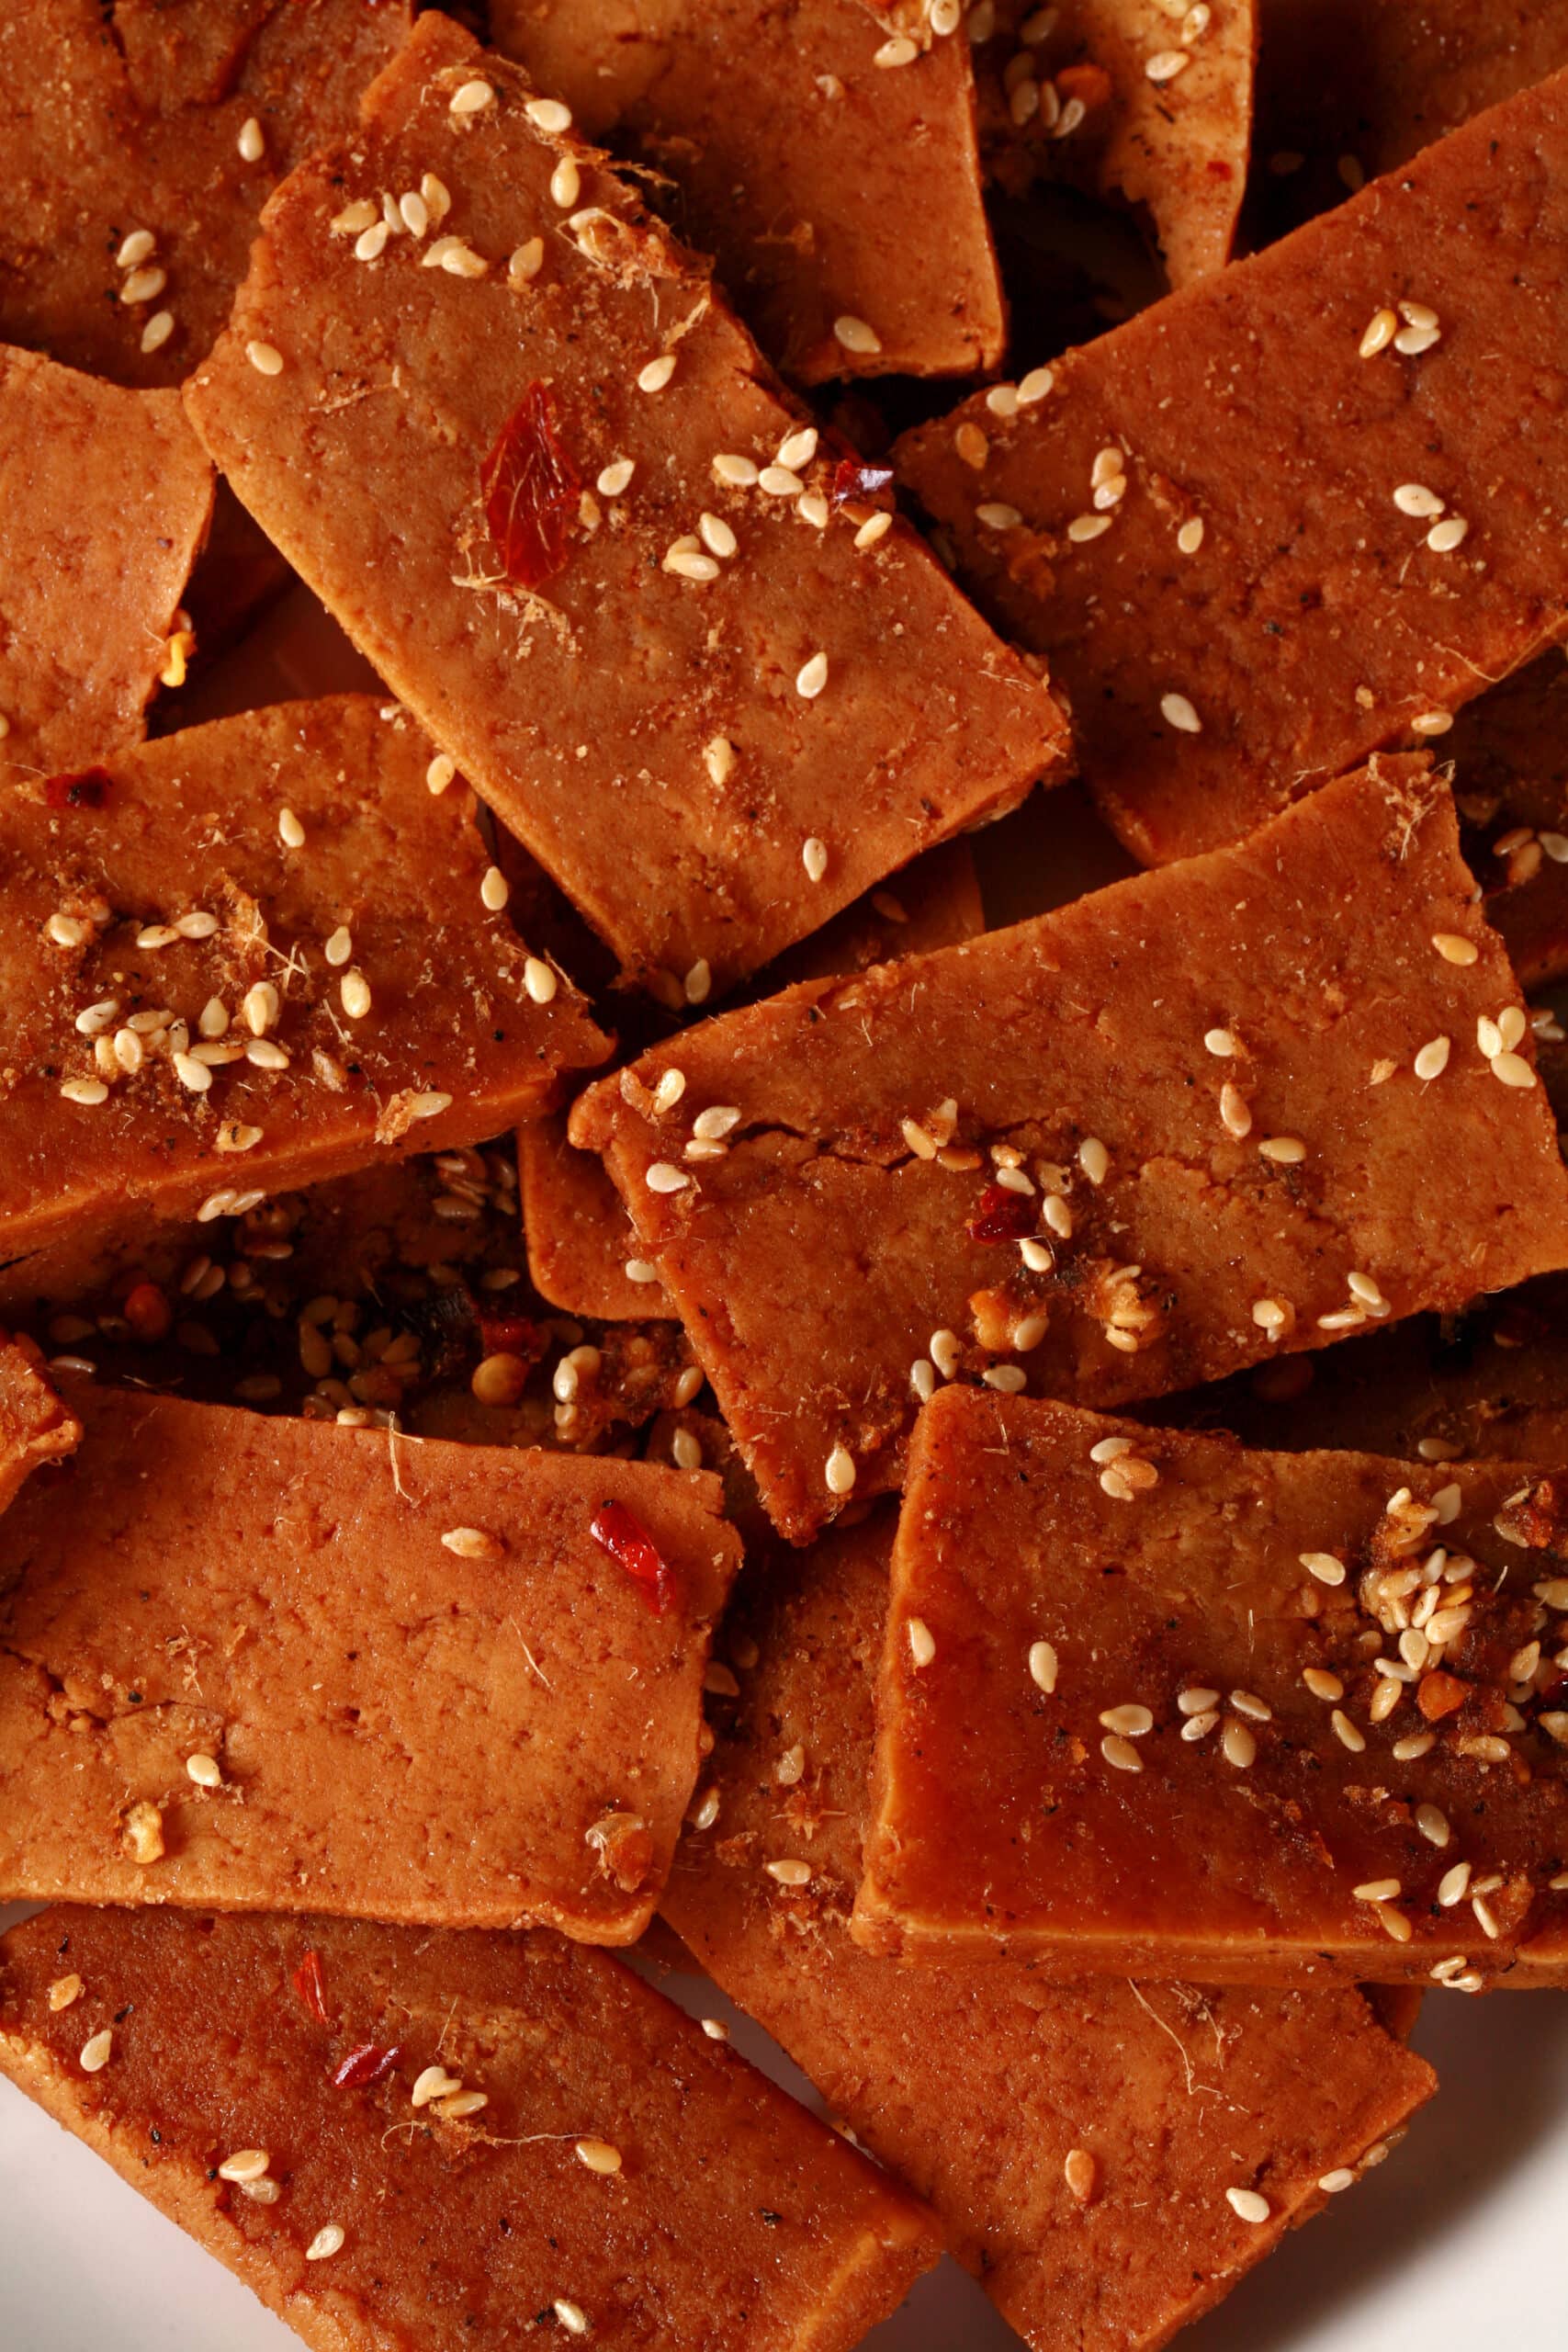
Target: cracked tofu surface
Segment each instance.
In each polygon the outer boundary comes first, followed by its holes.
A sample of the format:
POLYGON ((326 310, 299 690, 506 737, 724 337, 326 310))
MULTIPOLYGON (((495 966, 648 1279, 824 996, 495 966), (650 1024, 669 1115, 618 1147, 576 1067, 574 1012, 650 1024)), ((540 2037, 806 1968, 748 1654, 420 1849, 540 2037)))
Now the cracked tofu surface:
POLYGON ((871 1950, 938 1958, 1006 1953, 1066 1974, 1101 1969, 1266 1984, 1365 1980, 1560 1985, 1568 1981, 1568 1603, 1563 1479, 1518 1463, 1422 1464, 1352 1453, 1257 1453, 1224 1434, 1154 1431, 1047 1402, 950 1391, 921 1416, 900 1519, 877 1693, 877 1749, 855 1930, 871 1950))
POLYGON ((869 2151, 934 2205, 956 2255, 1035 2352, 1147 2352, 1209 2307, 1293 2227, 1324 2207, 1323 2177, 1376 2164, 1434 2086, 1429 2067, 1393 2043, 1351 1989, 1277 1992, 1100 1979, 1054 1985, 1025 1963, 925 1961, 915 1969, 860 1950, 848 1931, 860 1868, 894 1516, 886 1506, 867 1521, 831 1532, 806 1554, 750 1562, 718 1644, 736 1669, 740 1695, 714 1702, 719 1739, 704 1781, 719 1801, 715 1823, 684 1836, 660 1911, 722 1988, 777 2039, 869 2151), (1225 2199, 1230 2187, 1261 2190, 1269 2209, 1263 2226, 1240 2220, 1225 2199), (781 1859, 808 1865, 804 1883, 782 1883, 767 1865, 781 1859))
POLYGON ((1234 850, 1120 884, 1013 929, 843 982, 813 982, 670 1042, 578 1099, 573 1138, 602 1150, 777 1525, 799 1541, 845 1503, 900 1484, 907 1438, 922 1396, 951 1377, 1106 1407, 1185 1386, 1427 1306, 1454 1306, 1568 1258, 1568 1186, 1514 978, 1459 856, 1452 800, 1421 762, 1392 759, 1327 787, 1234 850), (728 1143, 722 1157, 691 1158, 698 1118, 728 1143))
POLYGON ((895 452, 900 477, 948 534, 960 578, 998 626, 1049 662, 1073 709, 1082 770, 1110 823, 1146 865, 1221 846, 1377 749, 1441 739, 1456 708, 1560 636, 1568 621, 1568 554, 1555 516, 1568 440, 1568 74, 1559 74, 1473 121, 1294 236, 1154 308, 1053 366, 1049 390, 1001 416, 983 394, 904 436, 895 452))
POLYGON ((564 1069, 594 1065, 607 1049, 581 997, 542 964, 551 999, 537 1002, 538 973, 486 879, 491 870, 467 789, 427 790, 431 748, 405 717, 364 695, 278 706, 186 731, 10 796, 0 809, 0 893, 11 944, 6 1009, 0 1022, 0 1250, 9 1258, 58 1239, 137 1231, 151 1220, 231 1216, 290 1185, 325 1179, 396 1152, 473 1143, 548 1105, 564 1069))
POLYGON ((1066 719, 1033 670, 991 635, 924 548, 787 398, 707 277, 590 146, 564 130, 522 74, 433 15, 367 96, 359 139, 303 166, 273 196, 230 329, 186 389, 188 412, 235 491, 390 684, 640 981, 674 986, 693 1003, 756 969, 923 850, 1010 808, 1066 763, 1066 719), (342 224, 378 215, 382 188, 419 196, 428 232, 389 238, 342 224), (438 181, 435 219, 419 190, 438 181))
POLYGON ((453 1926, 513 1926, 543 1920, 587 1941, 630 1942, 651 1915, 696 1772, 707 1639, 740 1557, 714 1480, 628 1463, 412 1440, 110 1390, 71 1377, 65 1398, 85 1430, 79 1453, 0 1519, 0 1754, 8 1797, 0 1832, 0 1889, 7 1896, 327 1912, 453 1926), (591 1532, 612 1504, 664 1561, 665 1606, 591 1532))
POLYGON ((28 352, 0 347, 0 785, 8 790, 118 752, 141 739, 145 708, 156 687, 193 563, 205 539, 213 504, 213 471, 172 392, 127 392, 28 352))
POLYGON ((55 1907, 12 1929, 0 1944, 0 2067, 245 2282, 318 2352, 448 2352, 455 2342, 569 2341, 579 2333, 616 2352, 666 2340, 716 2352, 846 2352, 935 2260, 941 2243, 927 2213, 829 2129, 614 1959, 548 1935, 444 1934, 318 1918, 211 1917, 55 1907), (108 2035, 103 2064, 88 2073, 81 2052, 100 2032, 108 2035))
POLYGON ((30 1474, 43 1463, 61 1459, 73 1451, 81 1437, 81 1425, 63 1405, 43 1374, 41 1351, 29 1338, 8 1338, 0 1332, 0 1513, 14 1500, 30 1474))

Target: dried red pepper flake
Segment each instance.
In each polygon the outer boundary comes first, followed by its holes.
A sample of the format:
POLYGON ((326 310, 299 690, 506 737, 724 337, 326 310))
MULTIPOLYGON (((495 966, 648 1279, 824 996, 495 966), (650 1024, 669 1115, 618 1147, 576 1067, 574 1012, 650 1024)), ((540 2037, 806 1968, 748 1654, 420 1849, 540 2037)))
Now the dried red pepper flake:
POLYGON ((538 589, 562 568, 568 553, 571 524, 577 519, 583 481, 562 440, 559 405, 547 383, 533 383, 504 425, 481 471, 481 488, 489 528, 508 582, 527 589, 538 589))
POLYGON ((52 809, 79 808, 98 808, 104 806, 106 795, 113 781, 110 772, 100 765, 76 772, 63 773, 49 777, 44 786, 46 806, 52 809))
POLYGON ((1018 1241, 1036 1230, 1036 1209, 1032 1198, 993 1183, 987 1186, 982 1193, 975 1215, 968 1220, 966 1229, 970 1238, 978 1242, 1018 1241))
POLYGON ((894 479, 893 469, 870 464, 857 458, 852 457, 840 459, 834 469, 829 493, 831 504, 840 505, 851 501, 872 498, 890 486, 894 479))
POLYGON ((1559 1678, 1537 1693, 1537 1701, 1541 1712, 1558 1712, 1568 1711, 1568 1675, 1559 1678))
POLYGON ((477 1313, 482 1351, 487 1356, 497 1353, 514 1354, 531 1363, 543 1355, 547 1342, 546 1336, 536 1323, 525 1317, 495 1313, 479 1306, 477 1313))
POLYGON ((671 1568, 647 1530, 626 1505, 609 1499, 601 1505, 590 1523, 590 1534, 635 1581, 644 1588, 657 1614, 662 1612, 674 1595, 674 1579, 671 1568))
POLYGON ((319 1955, 313 1948, 307 1951, 290 1979, 297 1994, 309 2013, 320 2023, 327 2025, 333 2021, 327 2004, 323 1970, 319 1955))
POLYGON ((400 2056, 400 2046, 383 2046, 372 2042, 360 2045, 349 2052, 332 2076, 333 2086, 342 2088, 368 2086, 383 2079, 396 2064, 400 2056))

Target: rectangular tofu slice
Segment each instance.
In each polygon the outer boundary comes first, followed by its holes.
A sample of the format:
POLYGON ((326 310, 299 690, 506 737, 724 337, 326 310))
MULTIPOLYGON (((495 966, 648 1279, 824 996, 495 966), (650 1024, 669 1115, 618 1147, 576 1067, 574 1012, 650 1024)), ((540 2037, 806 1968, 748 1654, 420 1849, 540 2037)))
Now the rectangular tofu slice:
POLYGON ((0 893, 10 957, 0 1037, 8 1086, 0 1099, 0 1254, 10 1258, 56 1240, 194 1216, 219 1216, 281 1189, 342 1173, 393 1152, 473 1143, 549 1106, 564 1070, 593 1066, 607 1050, 581 1000, 516 936, 466 789, 428 790, 431 747, 403 714, 362 695, 276 706, 173 736, 10 793, 0 804, 0 893))
POLYGON ((911 1968, 860 1950, 849 1934, 873 1747, 873 1689, 882 1645, 894 1516, 887 1509, 790 1558, 771 1556, 743 1580, 719 1644, 734 1668, 739 1695, 709 1700, 719 1735, 695 1817, 677 1853, 660 1912, 721 1987, 779 2041, 867 2149, 936 2208, 954 2252, 1035 2352, 1145 2352, 1218 2301, 1286 2234, 1381 2158, 1435 2085, 1429 2067, 1392 2042, 1351 1988, 1278 1991, 1130 1984, 1112 1977, 1054 1985, 1028 1964, 960 1960, 911 1968))
POLYGON ((715 1482, 633 1463, 433 1442, 182 1402, 65 1376, 66 1401, 85 1432, 72 1461, 28 1487, 0 1521, 0 1896, 264 1910, 306 1908, 433 1925, 513 1926, 544 1920, 583 1940, 632 1941, 651 1915, 697 1770, 706 1645, 740 1555, 715 1482))
POLYGON ((819 981, 709 1023, 591 1088, 573 1109, 573 1138, 602 1151, 779 1528, 799 1540, 853 1498, 897 1487, 918 1405, 950 1377, 1105 1407, 1186 1386, 1430 1306, 1448 1307, 1568 1261, 1568 1185, 1507 957, 1478 914, 1448 793, 1415 761, 1384 760, 1298 805, 1241 847, 1118 884, 1007 931, 843 982, 819 981))
POLYGON ((1065 762, 1066 721, 1034 672, 990 634, 910 529, 874 505, 867 477, 789 403, 707 276, 522 73, 433 14, 367 95, 358 139, 300 167, 272 198, 231 328, 186 389, 190 415, 236 491, 376 667, 640 980, 700 994, 750 973, 920 851, 1010 807, 1065 762), (416 228, 383 237, 382 190, 404 200, 416 228))
POLYGON ((15 1927, 0 1944, 0 2069, 244 2281, 317 2352, 448 2352, 456 2342, 700 2346, 712 2352, 844 2352, 892 2309, 940 2249, 929 2215, 861 2155, 618 1962, 549 1936, 459 1935, 321 1919, 210 1917, 59 1907, 15 1927))
POLYGON ((855 1924, 871 1949, 946 1957, 1003 1952, 1069 1973, 1099 1969, 1247 1983, 1430 1980, 1460 1986, 1568 1984, 1568 1542, 1562 1479, 1514 1463, 1416 1464, 1348 1453, 1250 1453, 1226 1435, 1153 1431, 1051 1403, 952 1391, 932 1402, 918 1429, 897 1544, 878 1698, 876 1781, 855 1924))
POLYGON ((1458 707, 1560 635, 1568 620, 1568 549, 1556 515, 1568 448, 1560 362, 1568 333, 1568 74, 1561 74, 1477 118, 1400 170, 1260 254, 1149 310, 1030 379, 1013 402, 981 394, 898 444, 900 476, 948 534, 960 576, 1000 628, 1049 661, 1073 710, 1083 772, 1122 841, 1147 864, 1234 842, 1296 797, 1382 747, 1438 740, 1458 707))

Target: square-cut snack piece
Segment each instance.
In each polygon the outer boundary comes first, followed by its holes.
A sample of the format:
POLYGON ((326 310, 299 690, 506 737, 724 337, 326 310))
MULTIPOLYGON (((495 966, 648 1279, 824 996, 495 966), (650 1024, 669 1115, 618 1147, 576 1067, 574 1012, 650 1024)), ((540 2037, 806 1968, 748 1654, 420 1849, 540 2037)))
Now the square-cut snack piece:
POLYGON ((895 2306, 940 2246, 929 2215, 835 2134, 615 1960, 548 1936, 455 1935, 324 1919, 198 1917, 61 1907, 15 1927, 0 1944, 0 2068, 242 2278, 318 2352, 448 2352, 455 2343, 589 2342, 621 2352, 660 2341, 730 2352, 843 2352, 895 2306))
POLYGON ((1066 0, 1047 12, 1030 0, 993 0, 972 36, 984 161, 1001 187, 1018 195, 1038 179, 1061 181, 1145 209, 1172 288, 1211 274, 1228 262, 1247 176, 1258 29, 1256 0, 1219 0, 1201 16, 1175 17, 1162 0, 1066 0))
POLYGON ((0 334, 123 385, 175 387, 209 346, 227 317, 265 198, 296 161, 350 124, 357 95, 406 36, 411 13, 400 0, 9 0, 0 18, 0 142, 12 197, 0 225, 0 334))
POLYGON ((714 1699, 720 1732, 697 1817, 716 1799, 712 1825, 685 1834, 661 1911, 725 1991, 777 2038, 863 2145, 935 2206, 955 2254, 1037 2352, 1145 2352, 1215 2301, 1286 2233, 1382 2153, 1434 2083, 1427 2064, 1393 2045, 1353 1990, 1205 1992, 1185 1984, 1136 1987, 1111 1978, 1053 1986, 1024 1963, 908 1967, 859 1950, 849 1933, 873 1741, 873 1685, 886 1607, 891 1512, 886 1511, 746 1580, 720 1637, 740 1687, 737 1700, 714 1699), (1262 2197, 1266 2214, 1242 2219, 1227 2199, 1231 2189, 1262 2197))
POLYGON ((982 201, 969 46, 962 37, 940 38, 888 71, 886 27, 862 0, 495 0, 490 20, 495 47, 523 64, 539 88, 568 103, 581 132, 672 183, 671 211, 686 241, 715 256, 719 280, 763 348, 786 375, 804 384, 865 374, 966 375, 997 366, 1006 343, 1002 295, 982 201))
POLYGON ((1568 975, 1568 662, 1558 645, 1483 694, 1460 712, 1445 750, 1453 758, 1456 793, 1471 861, 1486 894, 1487 916, 1503 936, 1523 986, 1539 988, 1568 975))
POLYGON ((1568 441, 1554 388, 1568 326, 1568 75, 1561 75, 1491 111, 1294 236, 1066 357, 1008 413, 984 394, 897 445, 901 475, 949 532, 961 575, 1003 628, 1051 661, 1072 704, 1083 770, 1111 821, 1136 855, 1156 863, 1235 840, 1290 800, 1393 741, 1446 733, 1454 709, 1561 634, 1568 609, 1568 556, 1553 507, 1568 441))
POLYGON ((899 1484, 906 1438, 920 1399, 953 1376, 1105 1406, 1192 1385, 1277 1353, 1324 1345, 1372 1319, 1447 1306, 1568 1261, 1568 1186, 1507 958, 1477 913, 1449 795, 1416 761, 1391 759, 1327 787, 1235 849, 1122 883, 1002 933, 843 982, 816 982, 708 1023, 592 1088, 573 1109, 574 1139, 603 1151, 779 1528, 800 1539, 845 1502, 899 1484), (691 1149, 713 1135, 729 1144, 723 1157, 691 1149))
POLYGON ((192 416, 241 496, 371 660, 637 978, 685 983, 691 1001, 756 968, 920 851, 1011 805, 1063 758, 1066 723, 1043 685, 978 621, 913 532, 865 502, 862 469, 825 449, 696 265, 522 74, 433 14, 367 96, 359 141, 301 167, 272 199, 231 328, 186 391, 192 416), (386 239, 358 223, 386 187, 416 195, 429 232, 386 239))
MULTIPOLYGON (((570 1144, 564 1114, 532 1122, 518 1131, 517 1148, 530 1277, 543 1297, 573 1314, 620 1321, 672 1315, 655 1270, 642 1255, 625 1209, 600 1159, 570 1144)), ((904 955, 918 954, 972 936, 984 927, 984 913, 972 854, 966 842, 941 845, 898 876, 896 888, 875 889, 792 949, 755 983, 760 993, 798 978, 853 971, 904 955)))
POLYGON ((433 1925, 511 1927, 543 1920, 585 1940, 631 1941, 652 1913, 696 1773, 707 1640, 740 1555, 714 1480, 637 1464, 400 1439, 106 1388, 67 1375, 66 1398, 85 1433, 72 1461, 20 1497, 0 1521, 0 1750, 8 1801, 0 1820, 0 1895, 268 1910, 306 1908, 433 1925))
POLYGON ((234 1202, 344 1172, 385 1152, 470 1143, 548 1106, 562 1069, 593 1065, 606 1047, 578 997, 526 950, 507 919, 466 789, 433 797, 425 784, 432 750, 406 718, 361 695, 276 707, 190 730, 11 794, 0 807, 0 891, 9 945, 2 1039, 8 1087, 0 1100, 0 1253, 10 1257, 65 1236, 232 1209, 234 1202))
POLYGON ((80 1440, 81 1426, 42 1374, 40 1350, 28 1338, 9 1338, 0 1332, 0 1513, 14 1500, 31 1472, 41 1464, 70 1454, 80 1440))
POLYGON ((213 503, 213 473, 173 393, 130 394, 24 351, 0 348, 0 789, 109 755, 140 739, 191 567, 207 531, 213 503))
POLYGON ((1249 195, 1249 227, 1266 237, 1342 198, 1366 178, 1393 170, 1461 123, 1568 65, 1568 8, 1563 0, 1490 0, 1480 9, 1470 0, 1264 0, 1257 96, 1257 142, 1261 166, 1249 195))
POLYGON ((877 1706, 876 1772, 855 1928, 878 1951, 1033 1957, 1061 1973, 1103 1969, 1245 1983, 1431 1979, 1458 1985, 1568 1984, 1568 1519, 1562 1480, 1507 1462, 1429 1465, 1353 1453, 1250 1453, 1226 1435, 1156 1431, 1049 1402, 952 1391, 934 1400, 918 1428, 897 1538, 877 1706))

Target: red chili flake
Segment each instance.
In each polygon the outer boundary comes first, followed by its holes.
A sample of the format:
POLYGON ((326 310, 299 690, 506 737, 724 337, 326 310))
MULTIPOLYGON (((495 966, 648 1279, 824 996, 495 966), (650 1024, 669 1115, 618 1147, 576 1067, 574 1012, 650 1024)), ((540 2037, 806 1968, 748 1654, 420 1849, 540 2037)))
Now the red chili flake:
POLYGON ((1544 1688, 1538 1693, 1538 1703, 1543 1712, 1559 1712, 1568 1710, 1568 1676, 1562 1676, 1544 1688))
POLYGON ((525 1317, 491 1312, 481 1306, 477 1310, 482 1352, 487 1356, 500 1352, 518 1355, 530 1363, 537 1360, 545 1351, 545 1336, 535 1323, 525 1317))
POLYGON ((889 487, 895 479, 892 468, 871 465, 857 458, 851 457, 840 460, 834 469, 829 494, 831 503, 838 506, 852 500, 868 499, 889 487))
POLYGON ((1036 1206, 1030 1197, 992 1183, 982 1193, 975 1216, 969 1219, 966 1229, 970 1238, 978 1242, 1020 1241, 1036 1229, 1036 1206))
POLYGON ((333 2020, 327 2004, 324 1976, 319 1954, 313 1948, 306 1951, 291 1980, 295 1990, 309 2013, 323 2025, 330 2025, 333 2020))
POLYGON ((590 1522, 590 1534, 648 1593, 655 1613, 662 1613, 674 1593, 673 1575, 655 1543, 633 1512, 619 1501, 610 1500, 604 1502, 590 1522))
POLYGON ((382 2080, 400 2058, 400 2047, 367 2043, 359 2046, 348 2053, 333 2075, 333 2086, 341 2088, 367 2086, 382 2080))
POLYGON ((60 774, 49 778, 45 786, 45 804, 53 810, 78 808, 98 808, 104 805, 105 796, 113 780, 108 771, 100 765, 75 772, 60 774))
POLYGON ((481 472, 481 486, 488 525, 509 582, 528 589, 537 589, 560 570, 567 557, 570 524, 576 518, 582 484, 575 465, 560 438, 559 407, 548 386, 536 381, 507 421, 481 472))

